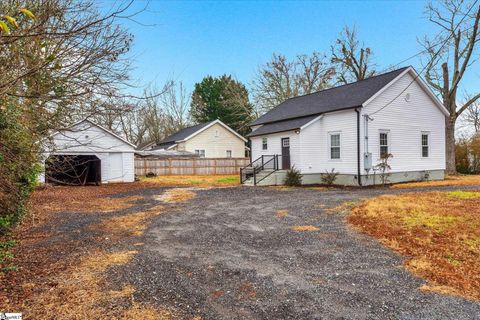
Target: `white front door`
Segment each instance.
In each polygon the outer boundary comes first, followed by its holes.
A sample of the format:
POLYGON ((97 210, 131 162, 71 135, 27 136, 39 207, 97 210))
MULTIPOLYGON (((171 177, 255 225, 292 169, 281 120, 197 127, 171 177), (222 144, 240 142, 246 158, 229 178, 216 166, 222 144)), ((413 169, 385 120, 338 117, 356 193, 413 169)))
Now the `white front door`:
POLYGON ((123 181, 123 160, 122 153, 109 153, 109 175, 108 180, 109 182, 114 181, 123 181))

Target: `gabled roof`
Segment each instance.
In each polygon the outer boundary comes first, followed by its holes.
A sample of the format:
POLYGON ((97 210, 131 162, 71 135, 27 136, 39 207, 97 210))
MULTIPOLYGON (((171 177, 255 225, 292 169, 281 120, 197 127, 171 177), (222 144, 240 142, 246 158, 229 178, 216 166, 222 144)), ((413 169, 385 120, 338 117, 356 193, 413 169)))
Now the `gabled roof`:
POLYGON ((173 141, 169 142, 167 142, 158 144, 154 146, 151 150, 168 150, 173 147, 177 145, 177 143, 173 141))
POLYGON ((359 107, 373 96, 379 91, 409 68, 409 66, 389 72, 371 77, 367 79, 336 87, 327 89, 314 93, 288 99, 250 124, 252 126, 280 121, 288 119, 304 117, 329 112, 355 108, 359 107))
POLYGON ((251 137, 266 134, 276 133, 281 132, 294 130, 302 128, 302 127, 318 117, 318 115, 313 115, 305 117, 289 119, 281 121, 270 123, 263 125, 246 136, 251 137))
POLYGON ((167 137, 164 139, 159 143, 156 145, 160 145, 178 141, 184 140, 196 132, 204 128, 213 122, 213 121, 205 123, 196 125, 184 128, 167 137))
MULTIPOLYGON (((188 140, 201 132, 216 124, 219 124, 242 140, 246 142, 247 140, 232 129, 221 121, 219 119, 212 121, 206 123, 200 124, 182 129, 166 138, 160 142, 157 146, 166 145, 171 145, 177 142, 188 140)), ((154 148, 157 149, 157 147, 154 148)))
POLYGON ((151 147, 155 145, 155 142, 153 141, 148 141, 141 143, 137 145, 136 150, 141 151, 142 151, 151 147))
POLYGON ((71 125, 65 129, 59 130, 50 136, 52 137, 77 126, 85 122, 87 122, 91 125, 100 129, 108 134, 125 143, 134 148, 136 148, 136 146, 120 136, 105 128, 88 119, 84 119, 84 120, 79 121, 71 125))

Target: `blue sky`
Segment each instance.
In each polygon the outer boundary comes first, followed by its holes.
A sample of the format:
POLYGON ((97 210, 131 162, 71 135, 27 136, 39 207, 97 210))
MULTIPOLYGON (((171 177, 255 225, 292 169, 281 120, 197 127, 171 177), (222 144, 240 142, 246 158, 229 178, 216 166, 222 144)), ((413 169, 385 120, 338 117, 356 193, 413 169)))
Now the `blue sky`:
MULTIPOLYGON (((427 21, 424 14, 426 1, 320 1, 316 2, 298 1, 161 1, 151 0, 147 11, 141 13, 136 19, 149 26, 143 26, 130 21, 123 23, 135 37, 134 46, 131 53, 134 70, 133 77, 137 85, 141 86, 150 83, 157 83, 159 87, 168 79, 182 80, 188 90, 192 90, 194 84, 207 75, 231 74, 237 79, 249 86, 259 66, 269 61, 273 52, 292 57, 298 54, 316 51, 329 53, 332 44, 344 25, 356 25, 361 39, 373 50, 376 62, 380 70, 405 59, 421 50, 417 40, 421 36, 434 34, 436 30, 433 24, 427 21)), ((421 69, 418 58, 405 62, 421 69)), ((141 8, 146 2, 136 1, 135 8, 141 8)))

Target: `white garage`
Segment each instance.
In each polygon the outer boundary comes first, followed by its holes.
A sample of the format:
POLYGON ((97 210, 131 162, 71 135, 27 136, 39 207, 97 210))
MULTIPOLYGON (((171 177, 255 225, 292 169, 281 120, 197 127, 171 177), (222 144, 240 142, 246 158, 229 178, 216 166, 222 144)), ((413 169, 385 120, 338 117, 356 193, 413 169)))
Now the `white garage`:
POLYGON ((80 185, 119 182, 134 182, 134 156, 135 146, 121 137, 87 119, 73 125, 52 135, 44 148, 43 159, 44 171, 39 177, 40 182, 80 185))

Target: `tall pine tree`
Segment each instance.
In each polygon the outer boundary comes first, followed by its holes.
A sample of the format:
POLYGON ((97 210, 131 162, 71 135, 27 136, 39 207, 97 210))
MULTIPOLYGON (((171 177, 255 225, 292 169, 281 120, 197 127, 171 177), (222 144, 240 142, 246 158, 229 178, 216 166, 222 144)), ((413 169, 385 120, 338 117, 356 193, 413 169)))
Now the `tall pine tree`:
POLYGON ((243 135, 247 134, 250 130, 248 124, 252 121, 253 115, 253 106, 249 101, 248 92, 243 84, 233 79, 231 76, 224 75, 216 78, 209 76, 205 77, 200 83, 195 84, 195 88, 192 97, 190 113, 193 120, 198 123, 202 123, 219 119, 234 130, 243 135))

